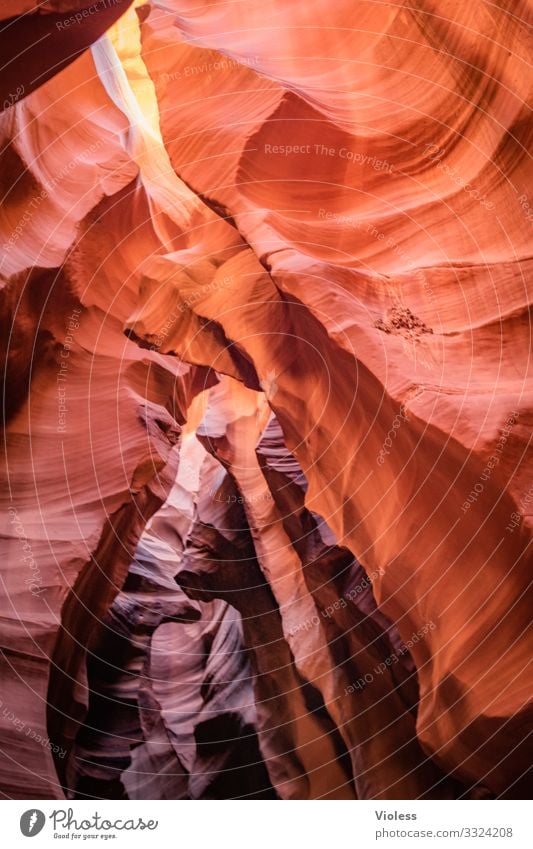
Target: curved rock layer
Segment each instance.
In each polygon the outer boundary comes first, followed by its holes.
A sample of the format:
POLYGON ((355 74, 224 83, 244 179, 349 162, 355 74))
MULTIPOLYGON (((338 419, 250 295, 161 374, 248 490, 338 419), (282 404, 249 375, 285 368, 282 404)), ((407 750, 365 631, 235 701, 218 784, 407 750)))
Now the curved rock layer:
POLYGON ((377 3, 370 0, 252 3, 116 0, 93 12, 81 0, 9 1, 2 11, 0 43, 8 45, 2 91, 0 250, 5 485, 2 489, 0 792, 7 798, 402 798, 523 797, 531 758, 531 678, 528 636, 533 494, 531 483, 531 256, 529 15, 527 3, 377 3))

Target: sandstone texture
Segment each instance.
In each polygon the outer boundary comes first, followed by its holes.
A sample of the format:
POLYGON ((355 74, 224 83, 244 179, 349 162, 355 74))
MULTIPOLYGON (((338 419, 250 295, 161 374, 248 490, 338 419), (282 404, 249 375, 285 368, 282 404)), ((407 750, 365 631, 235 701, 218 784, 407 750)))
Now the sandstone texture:
POLYGON ((525 798, 531 777, 531 583, 533 510, 531 338, 533 203, 531 184, 531 10, 526 2, 325 0, 256 2, 100 0, 7 0, 0 13, 0 177, 0 298, 3 422, 0 528, 0 792, 4 798, 253 799, 396 799, 525 798))

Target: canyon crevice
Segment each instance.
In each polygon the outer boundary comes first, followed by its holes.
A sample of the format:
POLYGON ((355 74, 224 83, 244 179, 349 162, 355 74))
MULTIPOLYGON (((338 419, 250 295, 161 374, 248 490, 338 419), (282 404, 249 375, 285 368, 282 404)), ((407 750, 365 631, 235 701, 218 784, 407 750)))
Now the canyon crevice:
POLYGON ((0 16, 6 66, 0 115, 2 195, 0 218, 4 484, 1 491, 0 790, 4 798, 318 799, 523 798, 531 778, 530 566, 533 519, 532 453, 531 294, 533 194, 527 195, 531 141, 530 9, 521 3, 347 2, 191 3, 180 0, 117 2, 94 14, 83 0, 8 0, 0 16))

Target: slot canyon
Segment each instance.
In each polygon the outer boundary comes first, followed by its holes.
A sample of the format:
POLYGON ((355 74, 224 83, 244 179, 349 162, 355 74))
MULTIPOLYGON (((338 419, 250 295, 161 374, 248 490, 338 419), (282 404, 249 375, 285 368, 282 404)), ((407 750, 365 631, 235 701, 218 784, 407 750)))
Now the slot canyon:
POLYGON ((266 800, 525 799, 532 780, 531 582, 533 510, 531 315, 532 228, 531 5, 525 0, 390 0, 193 0, 6 0, 0 5, 1 111, 0 308, 3 386, 0 591, 0 796, 5 799, 262 799, 266 800))

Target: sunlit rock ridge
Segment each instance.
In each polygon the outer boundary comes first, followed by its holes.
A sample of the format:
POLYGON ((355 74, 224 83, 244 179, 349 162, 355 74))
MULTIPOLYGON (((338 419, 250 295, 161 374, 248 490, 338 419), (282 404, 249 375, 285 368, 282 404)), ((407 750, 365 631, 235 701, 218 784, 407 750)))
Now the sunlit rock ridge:
POLYGON ((533 192, 531 188, 531 9, 526 2, 327 0, 253 2, 9 0, 1 8, 2 75, 0 252, 4 436, 1 522, 0 791, 5 798, 312 799, 523 798, 531 756, 530 596, 531 532, 533 524, 531 326, 533 192))

